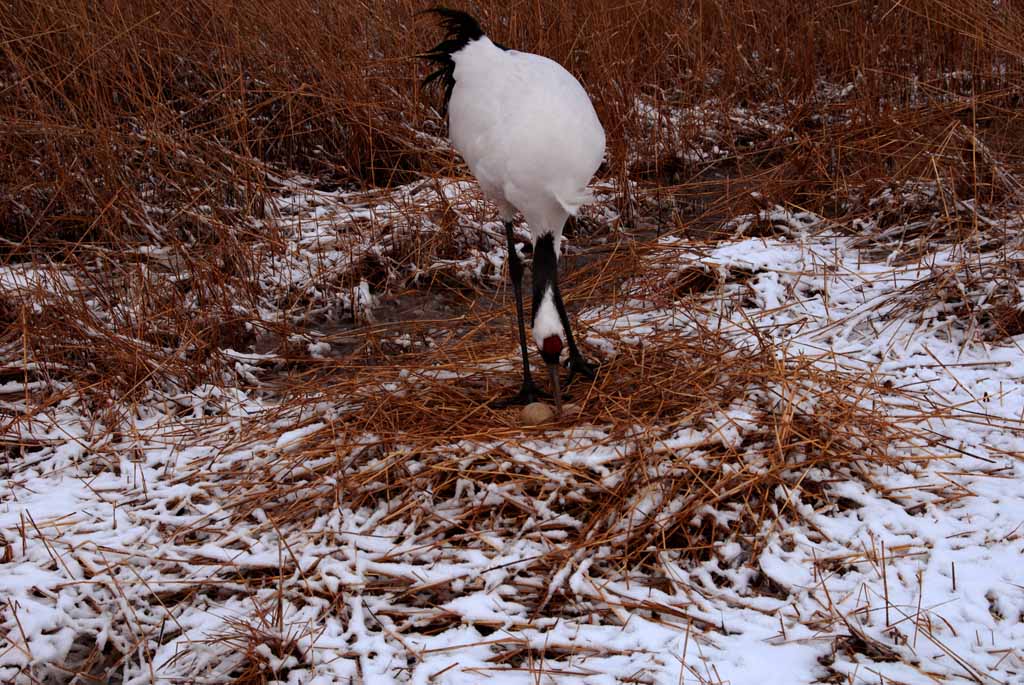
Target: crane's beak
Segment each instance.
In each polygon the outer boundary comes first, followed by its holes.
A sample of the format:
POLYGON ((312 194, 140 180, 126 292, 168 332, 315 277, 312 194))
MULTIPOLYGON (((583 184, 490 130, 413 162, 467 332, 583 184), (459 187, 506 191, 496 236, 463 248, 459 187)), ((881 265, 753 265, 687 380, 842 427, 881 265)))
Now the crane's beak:
POLYGON ((555 405, 555 416, 560 417, 562 413, 562 400, 559 377, 559 365, 556 363, 547 363, 551 382, 552 394, 555 405))

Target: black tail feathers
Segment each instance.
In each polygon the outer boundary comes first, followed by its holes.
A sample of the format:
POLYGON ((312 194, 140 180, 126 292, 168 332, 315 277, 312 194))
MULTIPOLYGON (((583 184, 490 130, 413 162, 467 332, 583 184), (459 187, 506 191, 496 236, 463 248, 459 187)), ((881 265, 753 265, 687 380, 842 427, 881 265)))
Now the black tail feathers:
POLYGON ((436 81, 442 84, 444 89, 444 100, 441 113, 446 114, 452 91, 455 85, 454 70, 455 66, 452 55, 465 47, 469 43, 482 37, 484 34, 477 20, 465 12, 442 7, 435 7, 422 12, 440 17, 440 24, 446 31, 445 39, 430 50, 418 56, 440 66, 424 78, 424 86, 428 86, 436 81))

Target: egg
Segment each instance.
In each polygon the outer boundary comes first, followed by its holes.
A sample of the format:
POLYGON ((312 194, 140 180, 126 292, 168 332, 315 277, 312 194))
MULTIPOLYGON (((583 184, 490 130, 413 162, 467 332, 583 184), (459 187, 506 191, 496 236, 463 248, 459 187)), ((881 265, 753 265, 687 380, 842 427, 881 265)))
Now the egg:
POLYGON ((524 425, 538 425, 549 421, 554 418, 554 409, 548 404, 541 402, 533 402, 523 407, 521 411, 521 420, 524 425))

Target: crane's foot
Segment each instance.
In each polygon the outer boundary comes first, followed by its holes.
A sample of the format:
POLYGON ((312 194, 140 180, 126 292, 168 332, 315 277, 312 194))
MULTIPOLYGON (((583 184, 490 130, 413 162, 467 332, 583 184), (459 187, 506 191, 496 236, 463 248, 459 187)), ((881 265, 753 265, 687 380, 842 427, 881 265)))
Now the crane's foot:
POLYGON ((567 363, 569 373, 566 385, 572 382, 577 375, 585 378, 588 380, 595 380, 598 366, 587 361, 580 355, 575 356, 571 356, 567 363))
POLYGON ((520 406, 529 404, 544 399, 551 399, 551 394, 542 390, 531 381, 523 383, 518 393, 511 397, 495 399, 489 404, 494 408, 500 409, 512 406, 520 406))

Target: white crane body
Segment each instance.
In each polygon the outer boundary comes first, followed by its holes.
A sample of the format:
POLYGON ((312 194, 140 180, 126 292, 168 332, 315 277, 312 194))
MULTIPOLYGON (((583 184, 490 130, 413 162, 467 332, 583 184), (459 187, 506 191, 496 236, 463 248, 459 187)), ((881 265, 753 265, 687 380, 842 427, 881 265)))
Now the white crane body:
POLYGON ((441 67, 427 77, 426 84, 436 80, 444 85, 450 140, 466 162, 487 197, 495 203, 506 229, 510 275, 515 292, 524 375, 523 387, 513 401, 531 401, 539 392, 532 381, 527 354, 521 290, 522 268, 513 239, 512 220, 519 211, 529 226, 533 248, 533 290, 532 335, 551 375, 557 408, 561 406, 557 366, 565 340, 569 349, 570 380, 578 372, 593 378, 594 371, 577 349, 558 286, 557 265, 565 221, 592 198, 586 187, 604 159, 605 134, 590 98, 578 80, 555 61, 539 55, 507 49, 486 37, 476 20, 463 12, 442 8, 433 9, 448 32, 445 40, 423 56, 441 67))

